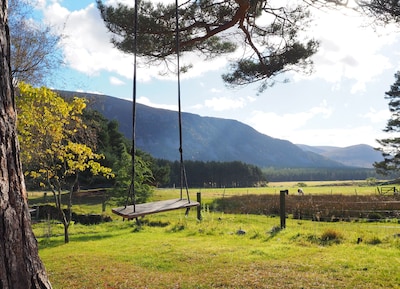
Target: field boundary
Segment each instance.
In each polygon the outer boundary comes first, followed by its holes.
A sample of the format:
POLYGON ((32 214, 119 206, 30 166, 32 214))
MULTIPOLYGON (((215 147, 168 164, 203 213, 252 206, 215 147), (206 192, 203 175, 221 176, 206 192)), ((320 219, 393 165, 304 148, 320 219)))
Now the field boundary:
MULTIPOLYGON (((347 221, 363 219, 370 220, 377 220, 389 218, 400 218, 400 196, 374 195, 307 195, 303 196, 289 195, 286 198, 286 214, 293 216, 294 219, 307 219, 317 221, 347 221)), ((280 214, 279 196, 275 195, 246 195, 242 196, 234 196, 221 199, 216 199, 212 204, 213 208, 218 211, 223 211, 224 213, 243 214, 278 215, 280 214)))

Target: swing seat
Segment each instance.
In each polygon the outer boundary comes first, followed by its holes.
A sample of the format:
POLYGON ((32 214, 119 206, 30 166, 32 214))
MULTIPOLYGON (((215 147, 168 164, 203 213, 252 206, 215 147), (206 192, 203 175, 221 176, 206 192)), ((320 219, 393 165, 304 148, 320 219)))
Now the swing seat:
POLYGON ((170 200, 166 200, 139 204, 120 207, 112 209, 112 212, 124 218, 131 219, 151 214, 180 209, 188 209, 192 207, 196 207, 200 205, 200 203, 195 201, 189 201, 186 199, 174 199, 170 200))

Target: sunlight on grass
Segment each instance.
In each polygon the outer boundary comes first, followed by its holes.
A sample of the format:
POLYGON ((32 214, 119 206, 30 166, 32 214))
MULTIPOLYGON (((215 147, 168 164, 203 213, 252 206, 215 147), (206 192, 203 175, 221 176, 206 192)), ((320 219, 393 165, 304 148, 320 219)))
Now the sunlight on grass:
MULTIPOLYGON (((320 222, 296 219, 291 214, 286 221, 286 229, 280 230, 280 219, 276 217, 247 214, 229 214, 213 211, 213 200, 220 198, 226 199, 233 196, 262 195, 278 195, 280 190, 289 188, 289 195, 297 193, 297 183, 272 183, 266 188, 220 188, 190 189, 190 197, 195 201, 197 191, 202 193, 202 221, 196 220, 196 210, 192 209, 188 217, 180 210, 151 215, 140 219, 141 227, 134 221, 125 221, 110 212, 114 204, 107 203, 103 213, 102 198, 92 199, 90 203, 82 199, 75 201, 72 210, 88 214, 103 214, 112 216, 112 222, 89 226, 73 223, 70 228, 70 244, 64 244, 64 228, 59 222, 46 220, 33 224, 34 232, 38 240, 40 255, 45 264, 54 288, 60 289, 83 288, 125 289, 138 288, 287 288, 397 288, 400 283, 400 223, 399 218, 385 219, 368 223, 363 219, 345 222, 320 222)), ((306 195, 320 195, 328 194, 335 198, 334 194, 353 195, 375 195, 375 187, 359 186, 358 182, 343 186, 327 186, 323 183, 307 183, 303 189, 306 195)), ((154 192, 153 200, 179 198, 179 189, 159 189, 154 192)), ((43 192, 29 193, 29 204, 45 204, 43 192)), ((51 203, 51 198, 47 195, 47 201, 51 203)))
POLYGON ((59 224, 38 223, 33 226, 40 245, 40 254, 49 272, 54 288, 266 288, 321 288, 321 283, 327 288, 394 288, 399 284, 398 269, 400 262, 400 238, 395 237, 400 231, 398 222, 378 223, 326 223, 287 219, 287 229, 281 230, 272 230, 280 223, 278 218, 250 215, 230 215, 221 213, 203 212, 203 222, 198 222, 194 213, 185 218, 183 212, 177 211, 147 217, 142 220, 143 225, 139 228, 135 221, 123 222, 117 218, 112 222, 93 226, 73 225, 71 229, 71 241, 68 245, 63 244, 62 229, 59 224), (325 236, 340 237, 340 242, 323 242, 325 236), (51 236, 45 236, 46 226, 51 226, 51 236), (363 241, 357 244, 359 236, 363 241), (381 242, 367 241, 377 239, 381 242))

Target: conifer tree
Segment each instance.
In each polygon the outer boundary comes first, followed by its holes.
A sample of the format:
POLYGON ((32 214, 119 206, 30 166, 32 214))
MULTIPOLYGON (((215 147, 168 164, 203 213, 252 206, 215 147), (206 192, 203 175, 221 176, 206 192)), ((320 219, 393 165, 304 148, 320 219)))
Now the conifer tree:
MULTIPOLYGON (((179 37, 179 52, 194 55, 199 55, 208 60, 224 54, 240 51, 239 56, 231 62, 230 71, 222 76, 226 83, 233 86, 244 85, 256 82, 260 83, 259 89, 262 91, 272 84, 274 77, 288 70, 296 70, 308 72, 312 62, 310 58, 317 50, 318 42, 305 36, 302 32, 304 28, 308 26, 310 18, 307 1, 294 3, 286 6, 278 1, 257 0, 253 1, 245 0, 225 0, 221 1, 209 0, 193 1, 186 1, 178 6, 179 37), (262 16, 270 21, 259 21, 262 16)), ((149 63, 166 62, 168 67, 172 65, 171 57, 175 57, 177 46, 177 40, 176 15, 175 4, 166 4, 143 0, 139 1, 137 12, 132 8, 120 3, 116 5, 105 5, 102 0, 97 0, 97 5, 106 26, 113 35, 111 40, 115 47, 126 53, 136 53, 149 63), (135 34, 137 42, 134 46, 135 34), (139 15, 135 21, 135 14, 139 15)), ((182 69, 187 69, 190 65, 182 69)))
POLYGON ((386 128, 382 131, 389 133, 391 136, 387 138, 383 139, 377 140, 381 147, 377 149, 382 152, 384 160, 380 162, 376 162, 374 166, 378 173, 386 175, 392 172, 396 172, 400 171, 400 103, 400 71, 395 74, 395 81, 388 92, 385 93, 385 99, 389 99, 389 109, 391 113, 391 117, 387 122, 386 128))
POLYGON ((8 22, 8 0, 0 0, 0 176, 0 288, 7 289, 48 289, 52 288, 43 264, 39 258, 37 243, 32 231, 23 172, 19 155, 19 144, 16 132, 16 112, 11 74, 10 49, 10 38, 8 22))

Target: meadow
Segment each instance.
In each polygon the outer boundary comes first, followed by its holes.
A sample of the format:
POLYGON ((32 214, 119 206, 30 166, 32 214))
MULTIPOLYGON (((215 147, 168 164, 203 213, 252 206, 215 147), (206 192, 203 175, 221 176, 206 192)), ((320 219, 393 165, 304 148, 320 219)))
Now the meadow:
MULTIPOLYGON (((358 221, 342 222, 321 222, 288 218, 285 229, 280 230, 278 217, 249 214, 229 214, 211 210, 210 205, 213 200, 237 195, 278 194, 281 189, 297 190, 297 184, 284 183, 266 188, 232 189, 214 189, 190 190, 192 199, 197 191, 202 192, 202 221, 197 221, 195 209, 186 217, 183 211, 175 211, 147 216, 141 220, 140 226, 134 221, 124 221, 114 214, 112 222, 87 226, 74 223, 70 230, 70 244, 63 244, 63 225, 53 221, 38 222, 32 226, 39 243, 39 253, 47 269, 54 288, 229 288, 400 288, 400 224, 397 218, 381 220, 377 222, 358 221)), ((375 194, 375 188, 354 184, 340 185, 308 184, 303 190, 308 194, 375 194)), ((81 200, 73 208, 90 213, 101 213, 101 204, 81 200)), ((156 190, 153 199, 174 198, 180 193, 176 190, 156 190)), ((31 200, 41 198, 39 194, 31 193, 31 200)), ((110 214, 110 206, 107 206, 105 214, 110 214)))

